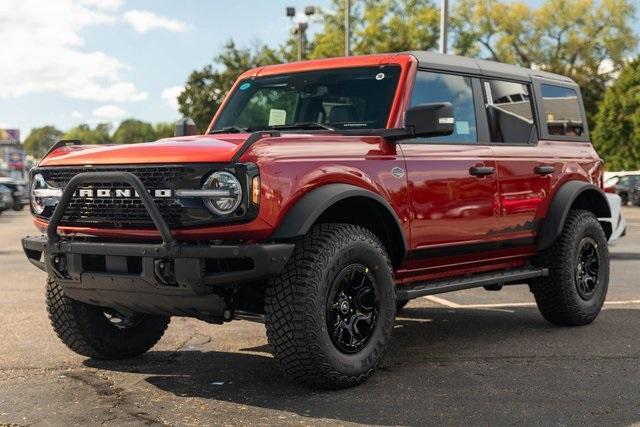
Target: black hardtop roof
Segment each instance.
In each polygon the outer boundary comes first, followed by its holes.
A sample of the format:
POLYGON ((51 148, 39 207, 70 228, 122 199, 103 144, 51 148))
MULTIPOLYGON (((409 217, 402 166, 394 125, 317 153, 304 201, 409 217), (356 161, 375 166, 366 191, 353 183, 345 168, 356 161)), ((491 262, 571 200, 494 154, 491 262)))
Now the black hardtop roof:
POLYGON ((479 75, 490 77, 530 81, 532 77, 554 80, 567 84, 578 86, 573 80, 568 77, 543 71, 529 69, 509 64, 454 55, 444 54, 422 51, 410 51, 406 53, 413 55, 418 61, 420 68, 433 69, 479 75))

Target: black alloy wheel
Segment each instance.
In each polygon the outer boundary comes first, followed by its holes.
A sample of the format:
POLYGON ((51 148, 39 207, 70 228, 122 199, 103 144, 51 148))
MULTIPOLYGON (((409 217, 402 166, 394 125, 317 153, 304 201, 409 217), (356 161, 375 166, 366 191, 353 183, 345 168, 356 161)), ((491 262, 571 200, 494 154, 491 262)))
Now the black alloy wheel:
POLYGON ((581 298, 587 301, 592 298, 598 285, 599 278, 600 261, 596 243, 591 237, 584 237, 579 243, 577 253, 575 278, 577 290, 581 298))
POLYGON ((369 268, 361 264, 351 264, 340 271, 334 280, 329 292, 329 296, 327 300, 327 325, 330 337, 337 349, 346 354, 353 354, 359 352, 368 342, 375 328, 379 309, 376 294, 375 278, 369 268))

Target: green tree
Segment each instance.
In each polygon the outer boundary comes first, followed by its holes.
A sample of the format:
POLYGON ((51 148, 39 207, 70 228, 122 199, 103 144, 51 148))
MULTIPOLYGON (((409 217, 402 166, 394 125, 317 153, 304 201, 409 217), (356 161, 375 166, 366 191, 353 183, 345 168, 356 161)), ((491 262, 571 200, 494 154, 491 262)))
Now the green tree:
MULTIPOLYGON (((431 0, 363 0, 354 4, 351 11, 352 31, 352 48, 353 54, 367 54, 404 51, 411 50, 429 50, 436 47, 438 38, 438 27, 439 11, 431 0)), ((323 29, 314 35, 309 58, 335 57, 344 55, 344 38, 345 2, 341 0, 333 0, 333 10, 322 12, 323 20, 323 29)))
POLYGON ((237 77, 245 71, 254 67, 282 62, 282 53, 265 46, 259 46, 252 48, 241 49, 236 47, 233 41, 229 41, 225 46, 223 52, 214 58, 213 64, 206 65, 203 69, 193 71, 190 75, 185 86, 185 90, 178 96, 179 110, 183 115, 190 117, 195 121, 197 128, 200 132, 205 130, 223 99, 232 86, 237 77))
POLYGON ((632 28, 636 8, 631 0, 545 0, 539 8, 533 8, 522 2, 511 2, 496 0, 459 0, 452 16, 455 51, 461 55, 482 57, 501 62, 536 68, 572 77, 581 87, 590 122, 592 121, 607 84, 621 67, 626 56, 636 47, 637 39, 632 28))
POLYGON ((595 119, 596 127, 592 135, 594 144, 600 155, 605 161, 606 168, 610 170, 635 170, 640 169, 640 57, 624 67, 616 81, 607 89, 595 119))
POLYGON ((83 144, 108 144, 112 142, 110 135, 110 131, 111 125, 107 123, 100 123, 93 129, 87 124, 81 124, 67 131, 64 135, 64 139, 76 139, 82 141, 83 144))
POLYGON ((50 125, 32 129, 24 142, 24 146, 25 152, 39 158, 45 154, 46 152, 52 145, 63 137, 63 132, 50 125))
POLYGON ((154 125, 155 139, 165 138, 174 136, 175 130, 175 124, 168 122, 161 122, 154 125))
POLYGON ((156 140, 156 132, 151 124, 135 119, 128 119, 121 122, 119 126, 113 135, 113 142, 117 144, 125 144, 147 142, 156 140))

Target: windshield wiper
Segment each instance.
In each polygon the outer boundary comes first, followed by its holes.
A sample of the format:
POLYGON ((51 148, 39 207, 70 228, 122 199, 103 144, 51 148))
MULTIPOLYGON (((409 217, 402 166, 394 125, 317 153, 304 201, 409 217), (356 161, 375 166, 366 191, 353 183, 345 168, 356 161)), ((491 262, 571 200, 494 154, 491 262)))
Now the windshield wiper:
POLYGON ((269 126, 270 129, 286 130, 287 129, 323 129, 335 132, 335 128, 325 124, 316 122, 300 122, 298 123, 289 124, 281 125, 277 125, 269 126))
POLYGON ((210 131, 209 134, 230 133, 244 133, 249 132, 249 128, 244 128, 233 126, 228 126, 220 129, 210 131))

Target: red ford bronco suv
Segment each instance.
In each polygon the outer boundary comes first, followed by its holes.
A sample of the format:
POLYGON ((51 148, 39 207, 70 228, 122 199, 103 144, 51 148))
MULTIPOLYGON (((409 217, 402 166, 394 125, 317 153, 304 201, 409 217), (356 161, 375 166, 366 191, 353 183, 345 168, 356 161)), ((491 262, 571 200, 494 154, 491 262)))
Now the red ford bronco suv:
POLYGON ((486 61, 421 52, 402 53, 310 61, 256 68, 241 75, 203 135, 194 136, 190 126, 177 126, 177 137, 143 144, 103 146, 82 145, 79 141, 59 141, 31 172, 30 196, 35 225, 46 235, 22 239, 29 261, 48 273, 47 307, 55 332, 68 347, 81 355, 103 359, 132 358, 150 349, 161 338, 172 316, 187 316, 218 324, 243 316, 264 316, 269 344, 279 365, 294 379, 319 387, 340 388, 364 382, 378 366, 392 333, 396 311, 412 298, 476 287, 497 290, 509 284, 528 284, 544 318, 553 324, 570 326, 590 324, 600 312, 608 289, 610 210, 603 192, 603 163, 591 145, 579 88, 567 77, 486 61))

